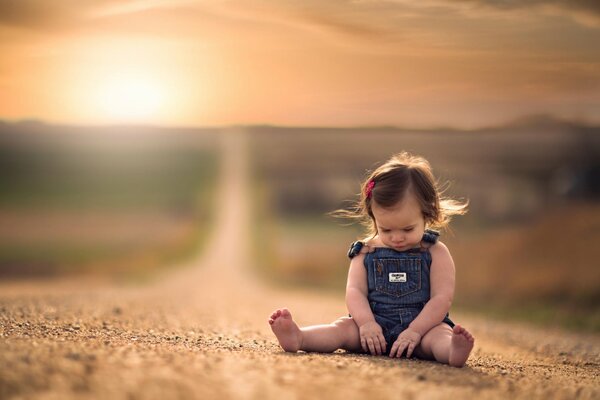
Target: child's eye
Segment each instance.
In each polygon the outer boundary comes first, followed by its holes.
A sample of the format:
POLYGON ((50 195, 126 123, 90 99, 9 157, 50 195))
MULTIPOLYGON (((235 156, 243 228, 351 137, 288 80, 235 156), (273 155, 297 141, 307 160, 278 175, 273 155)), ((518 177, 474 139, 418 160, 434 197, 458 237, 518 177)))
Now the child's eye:
POLYGON ((414 228, 410 227, 412 228, 408 228, 404 229, 405 232, 409 232, 413 231, 414 228))
POLYGON ((391 231, 388 229, 382 229, 382 232, 384 233, 388 233, 391 231))

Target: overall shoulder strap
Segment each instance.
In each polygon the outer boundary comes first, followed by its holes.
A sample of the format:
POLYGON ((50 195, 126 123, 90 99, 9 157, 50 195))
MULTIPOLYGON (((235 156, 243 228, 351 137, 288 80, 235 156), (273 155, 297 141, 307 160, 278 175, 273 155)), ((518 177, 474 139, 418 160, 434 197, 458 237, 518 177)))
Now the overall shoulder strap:
POLYGON ((424 251, 436 243, 438 239, 440 234, 438 231, 431 229, 426 229, 423 235, 421 242, 421 250, 424 251))

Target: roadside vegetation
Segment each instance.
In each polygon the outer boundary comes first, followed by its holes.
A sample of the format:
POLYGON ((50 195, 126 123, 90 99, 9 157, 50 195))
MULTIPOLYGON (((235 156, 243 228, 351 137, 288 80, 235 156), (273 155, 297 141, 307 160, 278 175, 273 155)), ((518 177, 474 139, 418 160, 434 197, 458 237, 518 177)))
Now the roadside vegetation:
POLYGON ((39 123, 3 124, 0 129, 0 277, 11 279, 90 273, 136 280, 150 277, 153 271, 175 263, 198 251, 211 227, 218 157, 215 139, 217 132, 136 128, 85 128, 46 126, 39 123))

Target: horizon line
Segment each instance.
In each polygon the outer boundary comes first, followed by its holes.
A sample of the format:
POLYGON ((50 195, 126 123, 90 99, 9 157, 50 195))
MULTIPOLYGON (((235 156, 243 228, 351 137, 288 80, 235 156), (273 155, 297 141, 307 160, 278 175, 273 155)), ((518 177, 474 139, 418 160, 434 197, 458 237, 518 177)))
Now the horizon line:
POLYGON ((263 123, 248 124, 238 123, 215 125, 168 125, 157 123, 131 122, 120 122, 92 123, 88 124, 82 123, 54 122, 36 118, 6 119, 0 118, 0 124, 12 125, 27 124, 34 124, 58 127, 83 128, 134 128, 188 130, 199 129, 225 129, 258 128, 299 129, 345 129, 349 130, 362 129, 381 129, 423 131, 445 130, 450 131, 473 131, 495 129, 513 126, 546 123, 550 122, 555 124, 574 125, 589 127, 600 127, 600 123, 578 118, 566 118, 546 113, 532 113, 509 119, 503 122, 484 124, 472 127, 462 127, 449 125, 415 126, 388 124, 340 125, 294 125, 263 123))

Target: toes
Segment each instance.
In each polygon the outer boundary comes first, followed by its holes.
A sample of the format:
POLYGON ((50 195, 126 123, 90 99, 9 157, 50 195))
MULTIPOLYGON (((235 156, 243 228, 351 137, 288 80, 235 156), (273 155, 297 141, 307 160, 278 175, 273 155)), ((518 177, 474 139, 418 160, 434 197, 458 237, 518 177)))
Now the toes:
POLYGON ((463 327, 457 324, 453 329, 453 333, 456 335, 461 335, 467 339, 472 341, 473 337, 469 331, 468 331, 463 327))
POLYGON ((270 322, 271 320, 274 321, 278 319, 278 318, 282 316, 282 311, 283 310, 279 309, 277 310, 271 314, 270 318, 270 322))
POLYGON ((271 313, 270 320, 275 321, 279 318, 291 318, 291 314, 287 308, 277 309, 272 315, 271 313))

